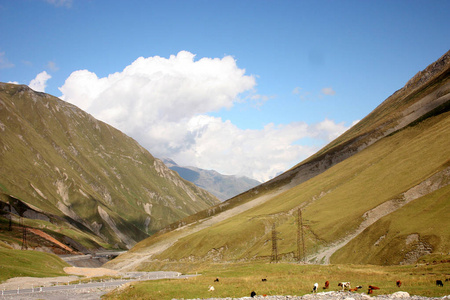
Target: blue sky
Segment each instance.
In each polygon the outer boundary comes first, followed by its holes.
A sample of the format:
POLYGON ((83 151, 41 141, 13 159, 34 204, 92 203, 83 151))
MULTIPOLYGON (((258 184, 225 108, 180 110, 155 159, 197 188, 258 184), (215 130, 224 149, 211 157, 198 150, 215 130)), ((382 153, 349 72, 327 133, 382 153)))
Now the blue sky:
POLYGON ((59 97, 78 106, 136 139, 155 156, 172 158, 181 165, 192 165, 229 174, 245 175, 264 181, 289 168, 315 152, 365 116, 412 77, 450 49, 450 1, 229 1, 194 1, 0 0, 0 81, 24 84, 59 97))

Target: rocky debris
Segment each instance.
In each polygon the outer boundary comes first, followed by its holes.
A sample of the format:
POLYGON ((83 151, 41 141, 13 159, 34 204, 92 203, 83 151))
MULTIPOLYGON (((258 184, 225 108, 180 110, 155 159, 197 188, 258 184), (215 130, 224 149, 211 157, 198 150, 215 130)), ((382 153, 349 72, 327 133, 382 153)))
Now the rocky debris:
MULTIPOLYGON (((420 296, 412 296, 408 294, 410 293, 400 291, 389 295, 370 296, 364 293, 360 293, 342 292, 330 291, 332 292, 325 292, 313 294, 309 294, 302 296, 260 296, 258 295, 252 298, 251 296, 239 298, 211 298, 203 299, 205 298, 189 299, 190 300, 253 300, 251 299, 258 300, 359 300, 382 299, 402 299, 425 300, 432 300, 436 299, 443 300, 450 300, 450 295, 442 297, 436 297, 432 298, 420 296)), ((178 299, 172 299, 175 300, 180 300, 178 299)))

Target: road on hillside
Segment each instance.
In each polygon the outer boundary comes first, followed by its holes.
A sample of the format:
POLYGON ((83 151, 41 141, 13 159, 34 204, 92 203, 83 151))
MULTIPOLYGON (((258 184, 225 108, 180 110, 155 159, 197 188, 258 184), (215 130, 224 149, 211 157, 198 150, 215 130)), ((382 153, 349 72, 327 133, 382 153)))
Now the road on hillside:
POLYGON ((167 272, 159 271, 157 272, 132 272, 128 273, 120 279, 114 280, 115 279, 108 280, 104 280, 100 282, 78 283, 76 284, 60 285, 45 287, 36 287, 24 289, 19 288, 12 290, 2 290, 0 294, 0 298, 13 299, 23 299, 26 295, 30 296, 48 292, 65 292, 76 291, 86 289, 98 289, 116 287, 129 282, 138 281, 170 279, 181 279, 198 276, 196 275, 183 275, 177 272, 167 272))

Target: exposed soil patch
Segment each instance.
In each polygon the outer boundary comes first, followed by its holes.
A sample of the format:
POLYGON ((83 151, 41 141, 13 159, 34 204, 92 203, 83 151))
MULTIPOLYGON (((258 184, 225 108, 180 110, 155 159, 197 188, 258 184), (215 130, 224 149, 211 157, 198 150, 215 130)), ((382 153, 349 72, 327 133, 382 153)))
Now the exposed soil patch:
POLYGON ((120 275, 119 271, 109 269, 105 268, 89 268, 71 267, 67 267, 63 269, 66 273, 76 275, 88 277, 92 277, 111 276, 116 276, 120 275))

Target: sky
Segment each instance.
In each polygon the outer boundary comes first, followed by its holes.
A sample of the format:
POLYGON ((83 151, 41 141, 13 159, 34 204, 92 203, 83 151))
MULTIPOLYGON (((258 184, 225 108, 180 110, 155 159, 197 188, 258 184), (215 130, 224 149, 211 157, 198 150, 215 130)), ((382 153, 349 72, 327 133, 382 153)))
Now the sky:
POLYGON ((381 0, 373 1, 202 0, 128 1, 98 0, 0 0, 0 81, 28 85, 34 90, 49 93, 77 106, 95 117, 115 127, 135 139, 155 157, 172 159, 181 166, 194 166, 230 175, 244 175, 263 182, 290 168, 316 152, 363 118, 410 79, 450 49, 450 1, 381 0))

